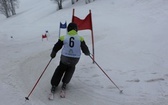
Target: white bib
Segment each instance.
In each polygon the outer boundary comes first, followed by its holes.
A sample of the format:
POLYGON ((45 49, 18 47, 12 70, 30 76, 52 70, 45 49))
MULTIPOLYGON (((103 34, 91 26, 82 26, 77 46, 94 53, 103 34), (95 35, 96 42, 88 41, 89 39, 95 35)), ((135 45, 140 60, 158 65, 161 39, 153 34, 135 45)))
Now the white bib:
POLYGON ((80 44, 81 46, 80 36, 76 35, 66 35, 64 38, 64 42, 63 40, 64 46, 61 53, 62 53, 62 55, 70 57, 79 58, 80 58, 81 54, 81 49, 80 44))

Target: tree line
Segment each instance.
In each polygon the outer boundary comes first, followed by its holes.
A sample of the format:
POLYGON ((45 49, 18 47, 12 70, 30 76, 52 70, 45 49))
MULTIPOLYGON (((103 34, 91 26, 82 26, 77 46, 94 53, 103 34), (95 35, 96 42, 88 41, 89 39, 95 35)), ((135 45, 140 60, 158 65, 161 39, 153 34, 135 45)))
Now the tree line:
POLYGON ((15 9, 18 5, 18 0, 0 0, 0 13, 4 15, 8 18, 13 15, 16 15, 16 13, 15 9))
MULTIPOLYGON (((62 3, 64 3, 62 2, 66 0, 51 0, 56 2, 58 6, 58 10, 63 9, 62 3)), ((85 0, 86 5, 87 4, 91 2, 92 1, 96 1, 94 0, 85 0)), ((76 4, 74 3, 79 1, 80 0, 71 0, 71 3, 74 4, 76 4)))
MULTIPOLYGON (((16 15, 16 6, 17 8, 19 4, 18 0, 0 0, 0 14, 2 14, 6 16, 6 18, 8 18, 12 16, 12 15, 16 15)), ((50 1, 55 1, 56 2, 58 6, 58 10, 63 9, 62 3, 66 0, 52 0, 50 1)), ((92 1, 96 1, 94 0, 85 0, 86 5, 87 4, 91 2, 92 1)), ((74 4, 76 4, 74 3, 80 0, 78 0, 71 0, 71 3, 74 4)))

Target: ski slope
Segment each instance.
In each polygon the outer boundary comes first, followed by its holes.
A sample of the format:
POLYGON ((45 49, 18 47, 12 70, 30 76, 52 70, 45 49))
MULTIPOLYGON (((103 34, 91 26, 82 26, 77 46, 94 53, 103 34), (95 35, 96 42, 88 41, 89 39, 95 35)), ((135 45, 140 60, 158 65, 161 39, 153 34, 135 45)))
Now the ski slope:
MULTIPOLYGON (((17 15, 7 19, 4 16, 0 15, 0 84, 0 105, 167 105, 168 101, 168 71, 168 55, 167 41, 168 25, 168 1, 166 0, 98 0, 86 5, 84 0, 80 0, 76 4, 72 5, 70 0, 65 0, 63 4, 64 9, 57 11, 57 5, 49 0, 20 0, 20 5, 17 10, 17 15), (25 98, 29 93, 50 59, 50 54, 53 46, 58 39, 59 27, 60 22, 71 22, 73 8, 75 8, 75 15, 80 18, 84 18, 88 14, 90 9, 92 11, 93 27, 95 43, 95 60, 124 93, 120 94, 118 89, 114 86, 96 65, 92 63, 92 61, 89 57, 82 55, 72 79, 68 86, 66 94, 66 98, 62 99, 59 96, 60 87, 52 102, 48 100, 48 96, 51 87, 50 80, 59 62, 60 51, 52 61, 35 89, 29 98, 29 101, 25 101, 25 98), (48 40, 41 40, 41 35, 45 33, 47 29, 50 35, 49 35, 48 40)), ((79 31, 79 34, 85 38, 85 40, 89 47, 90 51, 92 50, 90 31, 86 30, 84 31, 79 31)), ((65 29, 60 32, 65 35, 65 29)))

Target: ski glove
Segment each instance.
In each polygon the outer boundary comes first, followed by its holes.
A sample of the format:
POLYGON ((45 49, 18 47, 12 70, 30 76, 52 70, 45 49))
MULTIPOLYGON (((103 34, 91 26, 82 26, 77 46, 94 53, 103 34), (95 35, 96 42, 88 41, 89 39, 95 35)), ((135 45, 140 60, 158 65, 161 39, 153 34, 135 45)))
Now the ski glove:
POLYGON ((54 58, 56 56, 56 52, 52 51, 52 53, 50 55, 51 58, 54 58))

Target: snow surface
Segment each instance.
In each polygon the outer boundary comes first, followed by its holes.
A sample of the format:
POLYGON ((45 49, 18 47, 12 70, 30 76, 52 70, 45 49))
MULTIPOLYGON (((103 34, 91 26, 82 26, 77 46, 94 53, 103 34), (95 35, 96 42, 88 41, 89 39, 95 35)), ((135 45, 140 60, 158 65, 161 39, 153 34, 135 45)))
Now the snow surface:
MULTIPOLYGON (((7 19, 4 16, 0 15, 0 84, 0 105, 168 105, 168 55, 168 48, 166 47, 168 44, 168 0, 98 0, 86 5, 84 0, 78 0, 80 1, 72 6, 70 0, 66 0, 63 4, 64 10, 56 11, 57 7, 51 0, 20 0, 20 5, 17 11, 17 15, 7 19), (57 55, 55 59, 53 59, 37 86, 29 98, 29 101, 25 101, 25 98, 29 93, 50 59, 50 55, 52 47, 58 39, 59 27, 59 22, 70 22, 72 17, 72 9, 75 8, 75 15, 83 19, 88 14, 90 9, 92 10, 93 26, 95 42, 95 55, 96 61, 104 70, 123 92, 123 94, 120 94, 118 89, 113 85, 97 66, 98 65, 92 63, 92 60, 88 57, 82 54, 80 61, 77 66, 73 77, 68 87, 66 99, 60 99, 57 93, 53 101, 49 101, 47 98, 51 87, 50 82, 53 73, 59 62, 60 52, 57 55), (45 33, 47 29, 50 34, 48 40, 41 40, 41 35, 45 33)), ((90 31, 87 30, 78 32, 85 38, 90 50, 92 49, 90 31)), ((63 29, 62 34, 67 33, 63 29)))

